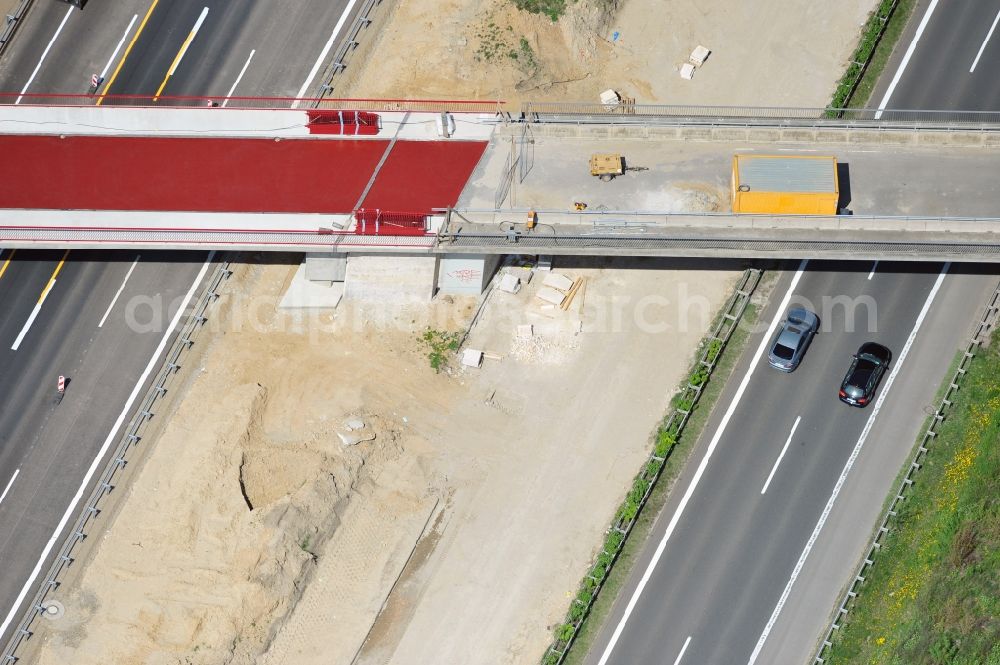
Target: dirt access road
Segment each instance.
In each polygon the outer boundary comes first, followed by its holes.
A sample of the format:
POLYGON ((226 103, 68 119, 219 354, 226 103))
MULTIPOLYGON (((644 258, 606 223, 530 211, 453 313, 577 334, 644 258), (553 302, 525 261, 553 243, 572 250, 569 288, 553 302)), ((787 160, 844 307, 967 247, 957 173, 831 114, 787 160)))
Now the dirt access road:
MULTIPOLYGON (((434 374, 416 337, 425 328, 463 330, 475 313, 475 299, 439 298, 429 305, 343 303, 336 311, 293 313, 276 308, 295 266, 246 264, 235 273, 203 339, 201 365, 184 368, 189 384, 122 503, 88 561, 62 586, 63 617, 40 623, 29 660, 41 663, 295 663, 530 663, 539 658, 631 477, 645 458, 650 435, 736 273, 733 266, 642 261, 631 263, 557 263, 556 270, 588 279, 585 293, 568 313, 541 307, 529 285, 519 294, 497 294, 487 303, 469 341, 497 356, 478 370, 434 374), (517 325, 533 325, 531 338, 515 337, 517 325)), ((560 23, 518 13, 499 0, 399 0, 365 68, 357 66, 343 95, 363 96, 594 100, 608 86, 650 102, 822 106, 828 99, 871 2, 828 3, 731 0, 710 6, 681 1, 631 0, 611 15, 578 1, 560 23), (681 80, 675 69, 698 42, 714 51, 692 81, 681 80)))

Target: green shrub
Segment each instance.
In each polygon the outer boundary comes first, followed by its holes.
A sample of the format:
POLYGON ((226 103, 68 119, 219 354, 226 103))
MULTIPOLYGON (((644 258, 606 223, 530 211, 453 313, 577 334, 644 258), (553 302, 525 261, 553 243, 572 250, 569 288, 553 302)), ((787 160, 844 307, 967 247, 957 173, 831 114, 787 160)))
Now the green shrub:
POLYGON ((650 484, 650 482, 642 477, 638 477, 633 480, 633 485, 628 495, 628 500, 637 504, 641 503, 650 484))
POLYGON ((706 350, 705 358, 709 363, 713 363, 717 360, 722 348, 722 340, 714 339, 710 341, 706 350))
POLYGON ((614 555, 620 547, 624 539, 624 537, 622 533, 616 530, 611 530, 606 537, 603 551, 609 554, 614 555))
POLYGON ((701 366, 691 374, 689 381, 690 385, 700 387, 706 383, 709 377, 708 368, 701 366))
POLYGON ((427 356, 431 367, 438 373, 448 367, 454 353, 459 349, 462 336, 460 332, 446 332, 427 328, 420 337, 421 342, 429 349, 427 356))
POLYGON ((578 603, 572 602, 569 611, 569 617, 571 622, 576 623, 580 621, 585 614, 586 608, 578 603))
POLYGON ((572 637, 575 631, 575 626, 571 623, 566 623, 560 625, 556 632, 556 639, 564 643, 569 641, 572 637))
POLYGON ((558 665, 559 661, 559 655, 550 651, 543 657, 542 665, 558 665))
POLYGON ((631 523, 635 518, 638 512, 639 506, 630 499, 625 501, 619 510, 618 515, 622 522, 626 523, 631 523))
POLYGON ((557 21, 561 14, 565 11, 566 5, 566 0, 514 0, 515 6, 520 10, 536 14, 542 14, 548 16, 553 22, 557 21))
POLYGON ((658 433, 654 450, 654 454, 658 457, 665 458, 669 452, 676 443, 676 436, 670 432, 662 428, 658 433))

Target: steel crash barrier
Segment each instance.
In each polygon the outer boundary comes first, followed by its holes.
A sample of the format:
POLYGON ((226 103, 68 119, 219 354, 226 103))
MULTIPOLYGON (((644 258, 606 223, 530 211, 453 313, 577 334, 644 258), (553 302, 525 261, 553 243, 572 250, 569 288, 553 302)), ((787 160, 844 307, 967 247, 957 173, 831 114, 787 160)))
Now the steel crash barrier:
POLYGON ((195 338, 208 319, 206 315, 211 305, 219 298, 222 285, 232 273, 226 261, 217 266, 187 317, 150 386, 96 481, 70 530, 63 540, 37 591, 30 598, 30 603, 0 655, 0 663, 6 664, 19 662, 18 651, 34 633, 33 624, 43 616, 57 614, 64 609, 54 598, 62 583, 65 571, 78 561, 80 544, 100 525, 106 499, 125 480, 121 477, 127 465, 135 460, 136 451, 141 445, 149 423, 166 394, 169 386, 175 382, 178 371, 189 354, 195 338))

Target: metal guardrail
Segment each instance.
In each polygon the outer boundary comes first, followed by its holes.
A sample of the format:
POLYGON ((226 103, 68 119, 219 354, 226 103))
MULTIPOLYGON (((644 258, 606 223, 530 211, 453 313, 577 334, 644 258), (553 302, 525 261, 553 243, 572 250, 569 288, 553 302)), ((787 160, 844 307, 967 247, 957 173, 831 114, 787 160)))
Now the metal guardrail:
POLYGON ((632 484, 626 505, 635 491, 641 495, 633 502, 634 510, 625 515, 624 503, 607 532, 620 535, 612 540, 606 540, 601 551, 588 567, 576 598, 571 602, 566 623, 562 624, 553 643, 547 649, 541 660, 542 665, 560 665, 564 661, 606 580, 617 561, 627 539, 662 473, 673 447, 679 439, 733 333, 738 325, 763 274, 760 270, 751 268, 744 271, 709 335, 704 338, 701 353, 682 390, 672 400, 673 408, 658 430, 658 435, 663 432, 674 441, 661 456, 655 446, 632 484), (610 541, 617 544, 608 552, 610 541))
POLYGON ((979 322, 963 353, 958 366, 913 456, 902 480, 853 578, 814 656, 813 665, 823 665, 832 645, 834 632, 839 629, 860 591, 881 547, 883 539, 889 531, 899 505, 906 497, 906 493, 913 482, 913 477, 922 465, 922 461, 929 452, 934 439, 937 435, 937 428, 953 410, 954 395, 958 391, 976 351, 983 343, 1000 316, 1000 285, 999 283, 985 305, 979 322))
POLYGON ((372 24, 372 13, 382 4, 382 0, 365 0, 350 27, 346 38, 342 40, 335 53, 330 69, 332 70, 327 78, 328 83, 322 86, 323 90, 333 90, 336 80, 344 71, 352 58, 351 57, 360 44, 358 40, 360 33, 372 24))
POLYGON ((69 533, 10 639, 0 654, 0 663, 7 665, 17 662, 16 650, 32 635, 31 624, 48 610, 47 600, 60 585, 59 578, 62 572, 74 562, 73 552, 77 545, 87 537, 88 528, 100 515, 100 503, 115 487, 115 479, 127 464, 130 451, 139 446, 147 422, 152 418, 154 406, 167 392, 166 386, 180 367, 179 362, 193 343, 193 337, 206 321, 205 311, 219 296, 218 290, 222 282, 231 275, 228 262, 223 262, 218 268, 193 308, 191 313, 165 357, 164 361, 153 382, 121 437, 117 446, 69 533))
POLYGON ((19 0, 19 4, 11 14, 7 14, 4 19, 5 21, 4 29, 0 35, 0 56, 4 51, 6 46, 13 36, 19 26, 21 20, 26 13, 33 0, 19 0))

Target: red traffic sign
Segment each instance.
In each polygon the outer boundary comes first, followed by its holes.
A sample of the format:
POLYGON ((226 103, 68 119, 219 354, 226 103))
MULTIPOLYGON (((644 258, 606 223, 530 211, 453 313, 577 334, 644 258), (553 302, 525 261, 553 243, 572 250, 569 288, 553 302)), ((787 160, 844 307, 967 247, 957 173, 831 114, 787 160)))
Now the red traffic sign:
POLYGON ((63 375, 59 375, 58 378, 57 389, 60 394, 64 393, 65 389, 65 378, 63 375))

